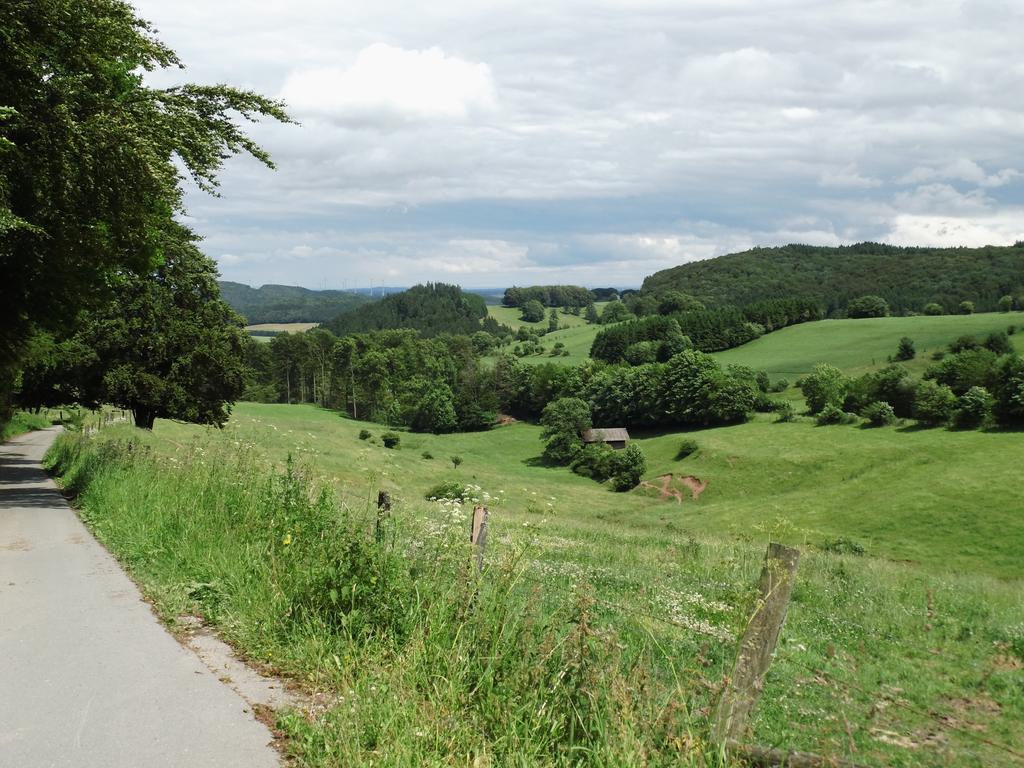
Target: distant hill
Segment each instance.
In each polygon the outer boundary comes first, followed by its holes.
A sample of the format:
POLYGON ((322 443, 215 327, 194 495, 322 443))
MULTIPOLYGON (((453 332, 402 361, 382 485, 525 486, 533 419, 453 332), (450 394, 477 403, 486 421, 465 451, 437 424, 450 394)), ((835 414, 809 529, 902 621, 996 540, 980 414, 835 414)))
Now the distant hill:
POLYGON ((219 281, 222 298, 234 309, 246 318, 248 324, 281 323, 323 323, 346 311, 373 302, 370 297, 355 292, 335 290, 312 290, 295 286, 265 285, 257 289, 244 284, 227 281, 219 281))
POLYGON ((687 293, 712 306, 734 305, 740 307, 765 300, 796 297, 819 300, 829 314, 843 310, 850 299, 869 294, 883 296, 895 313, 920 312, 927 303, 936 302, 952 313, 963 299, 975 302, 978 311, 995 310, 1001 295, 1024 296, 1024 241, 1013 246, 974 248, 908 248, 869 243, 838 247, 794 245, 772 248, 760 248, 678 266, 650 275, 643 283, 643 293, 662 294, 670 290, 687 293))
POLYGON ((342 313, 323 325, 338 335, 398 328, 410 328, 418 330, 427 338, 444 333, 457 334, 471 334, 480 330, 499 331, 499 324, 489 316, 484 298, 476 294, 462 291, 458 286, 435 283, 415 286, 403 292, 387 296, 376 302, 342 313))

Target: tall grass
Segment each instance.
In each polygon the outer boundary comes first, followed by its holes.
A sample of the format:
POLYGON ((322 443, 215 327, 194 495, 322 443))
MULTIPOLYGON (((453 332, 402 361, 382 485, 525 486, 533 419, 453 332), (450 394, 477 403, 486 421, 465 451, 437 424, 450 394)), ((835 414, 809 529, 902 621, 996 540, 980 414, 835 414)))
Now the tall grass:
POLYGON ((8 422, 0 422, 0 442, 4 442, 18 435, 36 430, 44 429, 52 425, 49 418, 44 415, 23 411, 16 411, 8 422))
POLYGON ((701 727, 680 704, 688 695, 651 660, 651 648, 624 646, 616 632, 598 618, 591 595, 581 589, 570 600, 539 601, 536 586, 525 584, 522 551, 509 550, 477 579, 471 563, 461 504, 438 504, 431 517, 390 520, 381 541, 374 535, 375 511, 343 504, 290 461, 281 473, 271 473, 246 451, 211 455, 201 447, 170 463, 136 441, 93 440, 70 433, 57 441, 47 461, 79 499, 84 519, 145 586, 166 621, 191 612, 214 624, 251 658, 331 694, 328 710, 313 719, 299 712, 283 713, 279 724, 291 737, 289 750, 304 765, 718 765, 719 757, 700 740, 701 727))

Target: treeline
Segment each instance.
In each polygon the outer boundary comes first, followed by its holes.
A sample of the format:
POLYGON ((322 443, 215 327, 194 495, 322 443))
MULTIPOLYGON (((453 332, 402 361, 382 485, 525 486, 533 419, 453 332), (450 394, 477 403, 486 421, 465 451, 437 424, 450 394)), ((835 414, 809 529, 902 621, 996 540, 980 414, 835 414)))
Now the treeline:
POLYGON ((353 417, 430 432, 472 431, 490 428, 500 413, 536 420, 550 402, 565 397, 584 398, 592 407, 596 425, 633 426, 722 424, 741 421, 762 404, 768 378, 743 368, 723 369, 713 358, 695 350, 684 350, 663 362, 629 367, 592 362, 576 368, 552 364, 528 365, 511 356, 501 356, 491 367, 482 363, 481 356, 493 350, 493 338, 480 331, 472 337, 445 335, 427 339, 414 330, 390 330, 339 337, 319 327, 301 334, 281 334, 265 344, 250 343, 248 351, 251 376, 245 399, 273 402, 308 402, 344 411, 353 417))
POLYGON ((350 291, 330 290, 317 291, 299 287, 267 284, 256 289, 238 282, 218 281, 222 299, 244 318, 248 324, 275 323, 297 323, 301 322, 322 323, 331 320, 340 314, 373 301, 370 297, 350 291))
POLYGON ((445 334, 459 334, 468 335, 483 329, 497 335, 506 335, 511 332, 489 317, 483 296, 462 291, 458 286, 439 283, 430 283, 418 285, 400 293, 389 295, 378 301, 341 314, 324 325, 337 336, 398 328, 416 329, 426 338, 445 334))
MULTIPOLYGON (((521 307, 530 301, 538 301, 543 307, 585 307, 595 302, 595 295, 589 290, 581 286, 561 285, 546 286, 512 287, 506 289, 501 303, 507 307, 521 307)), ((603 296, 608 291, 614 289, 604 289, 603 296)))
MULTIPOLYGON (((855 378, 847 377, 834 366, 822 364, 799 383, 811 414, 816 415, 821 424, 851 422, 860 416, 877 425, 892 423, 898 418, 913 418, 928 426, 949 426, 968 429, 993 426, 1017 426, 1024 423, 1024 359, 1015 353, 1006 333, 993 333, 983 340, 963 336, 951 345, 948 352, 935 355, 939 359, 928 367, 920 380, 914 379, 906 368, 897 363, 855 378)), ((901 344, 902 357, 912 356, 912 343, 907 338, 901 344)))
MULTIPOLYGON (((781 299, 755 303, 741 310, 733 307, 687 309, 670 314, 644 317, 604 328, 596 336, 591 349, 591 357, 611 363, 626 362, 634 365, 665 360, 680 351, 692 347, 705 352, 718 351, 738 346, 753 340, 768 332, 798 323, 821 319, 823 309, 814 301, 795 299, 781 299)), ((673 300, 669 307, 679 306, 680 302, 673 300)))
POLYGON ((1019 304, 1024 304, 1024 241, 1011 246, 974 248, 909 248, 871 243, 837 247, 791 245, 775 248, 759 248, 675 267, 653 274, 644 280, 642 295, 658 296, 669 291, 685 291, 709 306, 745 306, 766 300, 800 297, 818 302, 829 316, 841 314, 852 299, 869 294, 882 297, 896 314, 924 311, 925 305, 936 304, 953 313, 962 301, 973 301, 978 311, 995 311, 1002 297, 1009 295, 1019 304))

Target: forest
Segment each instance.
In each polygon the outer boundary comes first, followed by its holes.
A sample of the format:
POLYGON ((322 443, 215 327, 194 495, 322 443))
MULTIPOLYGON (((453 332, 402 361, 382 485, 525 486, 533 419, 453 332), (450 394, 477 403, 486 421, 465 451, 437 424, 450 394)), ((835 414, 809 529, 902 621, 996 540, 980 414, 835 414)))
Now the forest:
POLYGON ((977 311, 996 311, 1002 298, 1009 295, 1018 309, 1024 304, 1024 241, 1010 246, 987 246, 983 248, 937 248, 901 247, 872 243, 861 243, 849 246, 827 247, 794 244, 772 248, 756 248, 703 261, 692 262, 652 274, 643 281, 643 295, 660 295, 673 290, 687 293, 709 306, 744 306, 767 300, 796 298, 817 301, 828 316, 841 316, 850 300, 867 294, 878 295, 887 301, 893 313, 923 312, 927 304, 937 304, 940 312, 955 313, 960 302, 973 301, 977 311))
POLYGON ((321 323, 329 321, 344 312, 372 301, 370 297, 351 291, 329 290, 312 290, 300 287, 268 284, 256 289, 241 283, 219 280, 218 284, 222 299, 251 325, 266 323, 321 323))

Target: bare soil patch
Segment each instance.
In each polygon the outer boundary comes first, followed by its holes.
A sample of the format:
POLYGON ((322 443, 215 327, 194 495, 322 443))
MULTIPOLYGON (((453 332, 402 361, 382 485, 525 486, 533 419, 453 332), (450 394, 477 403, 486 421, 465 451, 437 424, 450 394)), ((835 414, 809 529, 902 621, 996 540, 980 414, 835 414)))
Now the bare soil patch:
POLYGON ((691 499, 697 501, 708 486, 708 481, 703 481, 693 475, 677 476, 670 473, 658 477, 658 485, 646 481, 640 482, 640 487, 652 489, 659 493, 659 500, 666 501, 674 499, 678 505, 683 503, 685 492, 688 491, 691 499))

